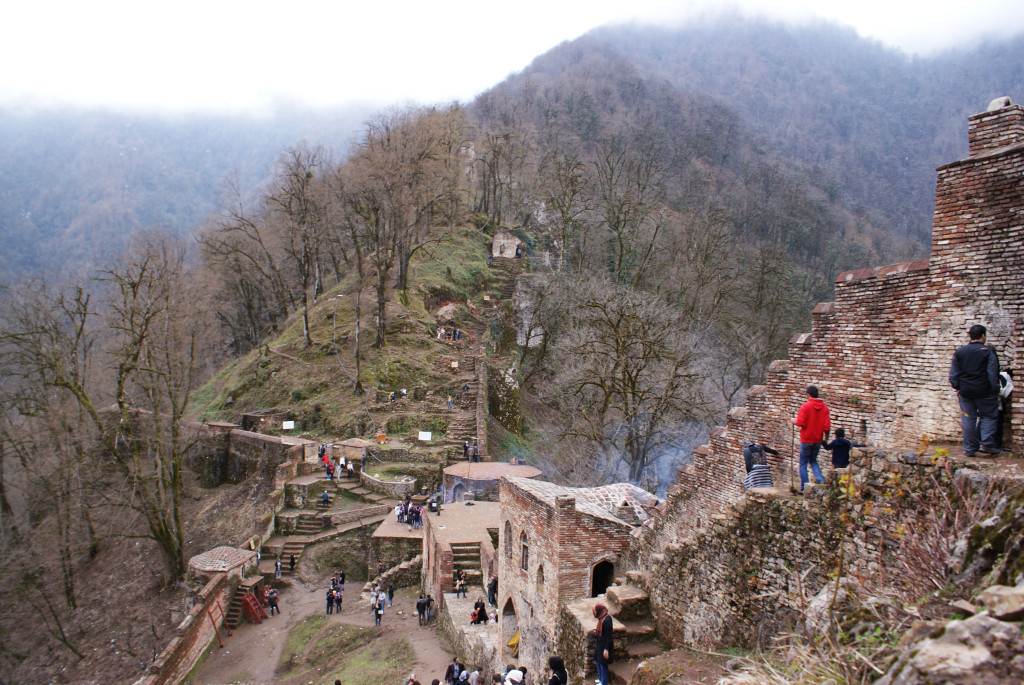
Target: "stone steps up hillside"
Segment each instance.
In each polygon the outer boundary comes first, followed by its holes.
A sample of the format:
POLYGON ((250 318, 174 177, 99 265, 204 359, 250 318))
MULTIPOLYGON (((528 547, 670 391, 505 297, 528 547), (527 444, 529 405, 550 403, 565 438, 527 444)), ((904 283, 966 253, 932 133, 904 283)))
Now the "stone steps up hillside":
POLYGON ((592 612, 593 606, 599 602, 606 605, 613 620, 614 654, 610 672, 612 682, 621 685, 629 683, 635 670, 641 661, 662 653, 665 649, 657 640, 654 626, 651 619, 648 593, 634 584, 610 585, 605 594, 573 602, 566 605, 566 610, 579 621, 581 631, 588 636, 586 640, 586 653, 581 656, 587 679, 596 676, 596 669, 593 662, 594 637, 589 635, 595 623, 592 612))

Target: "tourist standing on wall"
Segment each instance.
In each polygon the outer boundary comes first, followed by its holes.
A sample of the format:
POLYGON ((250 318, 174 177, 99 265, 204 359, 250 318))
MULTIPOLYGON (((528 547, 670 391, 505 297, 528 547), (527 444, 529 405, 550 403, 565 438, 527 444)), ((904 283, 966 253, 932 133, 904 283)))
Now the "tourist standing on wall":
POLYGON ((978 452, 988 457, 997 454, 1001 446, 995 442, 999 410, 1000 372, 998 358, 994 349, 986 343, 987 329, 978 323, 969 328, 969 343, 958 348, 953 355, 949 375, 950 384, 957 392, 961 413, 963 451, 965 456, 973 456, 978 452))
POLYGON ((817 458, 822 444, 831 428, 829 408, 818 398, 819 390, 816 386, 812 385, 807 388, 808 400, 800 407, 797 417, 792 423, 800 429, 799 470, 802 493, 808 480, 808 467, 809 465, 817 483, 824 483, 824 478, 817 462, 817 458))
POLYGON ((594 606, 593 614, 597 621, 595 632, 596 639, 593 658, 597 668, 599 685, 610 685, 608 665, 613 661, 612 619, 605 605, 599 603, 594 606))

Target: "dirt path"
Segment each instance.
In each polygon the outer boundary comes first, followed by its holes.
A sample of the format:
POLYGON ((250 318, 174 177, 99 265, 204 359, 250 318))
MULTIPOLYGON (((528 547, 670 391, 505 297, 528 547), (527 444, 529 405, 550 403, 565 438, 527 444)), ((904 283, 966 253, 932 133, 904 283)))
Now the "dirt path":
MULTIPOLYGON (((215 647, 191 680, 192 685, 228 685, 233 684, 268 685, 276 682, 275 673, 289 630, 308 616, 323 613, 326 585, 311 587, 297 581, 293 587, 282 591, 280 605, 283 612, 257 625, 242 624, 226 641, 223 650, 215 647)), ((421 681, 428 682, 434 677, 441 678, 451 658, 442 648, 435 627, 419 627, 414 606, 418 592, 412 588, 396 593, 393 607, 386 610, 381 627, 382 632, 404 636, 412 646, 417 658, 415 672, 421 681)), ((342 612, 331 616, 331 620, 350 625, 373 626, 373 616, 369 609, 368 598, 361 600, 355 589, 362 589, 361 583, 348 587, 342 612)))

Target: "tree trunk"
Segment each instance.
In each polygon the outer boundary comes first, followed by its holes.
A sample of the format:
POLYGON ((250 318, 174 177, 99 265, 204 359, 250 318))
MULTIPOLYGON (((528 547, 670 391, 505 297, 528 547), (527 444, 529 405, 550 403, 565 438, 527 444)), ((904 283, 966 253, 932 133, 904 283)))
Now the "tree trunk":
POLYGON ((305 289, 304 288, 302 299, 302 314, 303 332, 306 348, 311 348, 313 344, 310 333, 308 310, 308 297, 305 289))

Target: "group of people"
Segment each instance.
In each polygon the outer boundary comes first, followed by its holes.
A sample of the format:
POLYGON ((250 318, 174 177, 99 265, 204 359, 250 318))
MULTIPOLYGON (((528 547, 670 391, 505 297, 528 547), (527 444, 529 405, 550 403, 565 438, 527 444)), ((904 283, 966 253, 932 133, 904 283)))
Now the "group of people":
POLYGON ((347 460, 344 456, 340 457, 337 464, 333 462, 327 452, 327 445, 321 444, 318 448, 318 459, 322 462, 325 473, 328 480, 332 480, 335 478, 340 478, 344 472, 346 478, 354 477, 354 465, 351 460, 347 460))
POLYGON ((343 570, 330 579, 330 587, 327 591, 326 598, 326 614, 329 615, 333 613, 341 613, 343 598, 345 575, 343 570))
POLYGON ((391 391, 388 395, 388 404, 392 404, 398 399, 406 399, 408 395, 408 391, 407 388, 403 388, 397 391, 391 391))
POLYGON ((410 530, 416 528, 421 528, 423 519, 423 508, 412 504, 410 500, 396 505, 395 512, 398 524, 407 524, 410 530))
POLYGON ((430 594, 421 593, 415 605, 419 621, 419 625, 427 625, 432 619, 434 600, 430 594))
MULTIPOLYGON (((961 420, 963 454, 967 457, 995 457, 1003 450, 1003 424, 1012 399, 1013 375, 1011 370, 1001 370, 996 350, 987 343, 987 328, 976 323, 968 331, 969 342, 956 350, 950 362, 949 381, 958 398, 961 420)), ((830 409, 819 396, 819 389, 812 385, 807 387, 807 399, 800 408, 792 424, 799 429, 799 463, 800 491, 804 493, 811 471, 817 483, 824 483, 824 478, 817 459, 822 448, 832 451, 833 468, 849 468, 851 448, 865 446, 847 440, 844 428, 836 428, 833 441, 828 439, 831 428, 830 409)), ((746 472, 744 488, 773 486, 765 454, 779 455, 778 451, 750 439, 743 450, 746 472)))
MULTIPOLYGON (((501 672, 495 673, 488 679, 482 675, 483 668, 465 666, 457 656, 448 666, 445 673, 443 682, 447 685, 542 685, 568 685, 568 674, 563 659, 558 656, 551 656, 548 661, 548 668, 550 675, 546 681, 532 681, 527 667, 508 664, 501 672)), ((403 685, 421 685, 414 673, 410 675, 403 685)), ((442 681, 438 679, 433 679, 430 685, 441 685, 442 681)))
MULTIPOLYGON (((864 447, 847 440, 844 428, 836 428, 833 441, 827 440, 831 429, 830 409, 819 397, 819 389, 813 385, 806 388, 807 398, 792 423, 800 430, 799 469, 802 493, 809 481, 809 469, 819 484, 825 481, 817 459, 822 448, 831 452, 833 468, 849 468, 852 447, 864 447)), ((760 487, 772 487, 773 483, 767 461, 767 454, 776 456, 780 453, 766 444, 750 440, 744 445, 743 454, 746 473, 744 480, 745 489, 760 487)))
POLYGON ((457 341, 461 341, 461 340, 465 332, 455 326, 450 327, 448 326, 442 326, 438 327, 437 340, 457 341))
POLYGON ((471 447, 467 439, 463 445, 463 456, 467 461, 476 462, 480 461, 479 445, 476 441, 471 447))
POLYGON ((371 588, 370 599, 370 606, 371 610, 374 615, 375 625, 380 626, 384 612, 384 608, 393 606, 394 590, 393 584, 389 584, 386 590, 375 583, 371 588))

